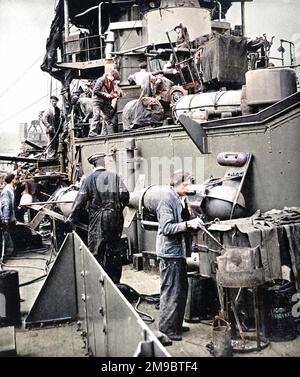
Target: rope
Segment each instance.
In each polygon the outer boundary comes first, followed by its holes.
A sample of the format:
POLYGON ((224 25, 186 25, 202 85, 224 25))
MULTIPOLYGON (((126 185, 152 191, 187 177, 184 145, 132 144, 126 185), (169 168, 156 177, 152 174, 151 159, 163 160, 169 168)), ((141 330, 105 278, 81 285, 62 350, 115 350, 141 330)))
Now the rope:
POLYGON ((1 125, 7 122, 23 112, 39 102, 50 95, 51 93, 52 95, 51 91, 50 93, 48 93, 44 96, 35 101, 21 110, 14 114, 10 116, 1 122, 0 121, 0 125, 1 125))
POLYGON ((0 98, 2 98, 16 83, 22 78, 23 78, 26 73, 39 61, 44 54, 43 54, 37 58, 22 74, 15 79, 11 85, 0 94, 0 98))

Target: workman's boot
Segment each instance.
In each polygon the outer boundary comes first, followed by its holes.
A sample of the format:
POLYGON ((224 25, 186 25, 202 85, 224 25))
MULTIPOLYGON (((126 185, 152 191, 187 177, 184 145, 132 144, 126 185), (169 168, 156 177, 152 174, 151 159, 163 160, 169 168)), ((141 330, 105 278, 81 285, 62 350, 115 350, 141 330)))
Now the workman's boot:
POLYGON ((180 341, 182 340, 182 336, 178 334, 168 334, 166 335, 170 338, 169 339, 176 341, 180 341))
POLYGON ((190 331, 190 327, 186 326, 182 326, 181 330, 182 332, 186 332, 190 331))

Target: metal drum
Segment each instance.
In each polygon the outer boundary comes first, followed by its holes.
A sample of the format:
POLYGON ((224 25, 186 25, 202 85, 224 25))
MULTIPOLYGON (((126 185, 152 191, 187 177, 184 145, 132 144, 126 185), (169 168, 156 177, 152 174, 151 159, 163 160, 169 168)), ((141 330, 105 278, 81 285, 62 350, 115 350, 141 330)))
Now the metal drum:
POLYGON ((295 70, 288 68, 281 68, 277 69, 260 69, 246 72, 246 90, 247 104, 253 106, 266 105, 278 102, 293 94, 297 91, 297 86, 296 84, 297 80, 295 70))
MULTIPOLYGON (((202 203, 202 209, 209 219, 213 219, 217 218, 221 220, 226 220, 230 219, 231 212, 234 200, 236 196, 238 188, 239 182, 229 181, 224 183, 220 186, 216 186, 209 189, 208 193, 202 203)), ((246 213, 245 201, 244 197, 240 192, 233 214, 233 218, 245 217, 246 213)))
MULTIPOLYGON (((144 17, 143 22, 144 29, 147 30, 147 39, 143 42, 150 44, 169 44, 166 34, 166 31, 172 30, 181 23, 184 25, 188 25, 188 30, 191 42, 192 41, 201 36, 211 33, 211 20, 210 13, 207 9, 191 7, 168 7, 165 9, 162 8, 147 12, 144 17)), ((176 42, 176 33, 174 32, 169 34, 172 42, 176 42)))
POLYGON ((294 284, 286 280, 280 280, 280 279, 266 284, 264 288, 264 299, 266 322, 266 329, 267 337, 272 341, 276 342, 294 340, 297 335, 295 322, 292 313, 292 297, 295 292, 294 284))
POLYGON ((73 186, 70 187, 62 188, 57 191, 55 195, 55 201, 62 203, 58 203, 57 202, 57 206, 66 217, 68 217, 71 213, 73 204, 77 196, 78 192, 73 186), (64 203, 61 202, 66 202, 64 203))
POLYGON ((241 102, 242 90, 229 90, 227 91, 221 91, 215 92, 201 93, 193 95, 189 95, 181 97, 176 103, 174 109, 174 117, 178 120, 180 115, 184 114, 185 115, 196 121, 208 120, 209 118, 217 115, 220 116, 230 113, 241 113, 241 102))

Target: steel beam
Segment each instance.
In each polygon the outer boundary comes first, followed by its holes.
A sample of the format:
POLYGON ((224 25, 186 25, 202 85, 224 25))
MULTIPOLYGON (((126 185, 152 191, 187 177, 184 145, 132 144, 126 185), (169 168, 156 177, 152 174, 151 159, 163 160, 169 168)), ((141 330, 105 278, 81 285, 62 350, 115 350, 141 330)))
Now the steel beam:
POLYGON ((55 159, 48 159, 50 160, 35 158, 30 158, 26 157, 14 156, 0 155, 0 161, 20 162, 31 163, 37 163, 40 167, 45 166, 49 166, 58 165, 58 161, 55 159))
POLYGON ((205 132, 203 129, 202 125, 196 122, 190 118, 185 115, 180 115, 179 118, 180 123, 181 123, 190 137, 198 148, 201 153, 202 154, 203 154, 207 153, 207 149, 206 142, 207 137, 205 132))

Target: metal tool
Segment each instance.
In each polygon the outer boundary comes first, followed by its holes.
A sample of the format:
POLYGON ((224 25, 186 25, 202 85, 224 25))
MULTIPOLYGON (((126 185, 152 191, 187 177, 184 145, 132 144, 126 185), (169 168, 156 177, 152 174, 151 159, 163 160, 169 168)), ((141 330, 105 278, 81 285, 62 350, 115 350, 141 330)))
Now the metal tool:
POLYGON ((234 212, 235 209, 237 205, 238 199, 242 189, 243 184, 245 180, 246 174, 248 170, 252 157, 252 155, 250 154, 248 154, 248 158, 245 166, 244 169, 243 175, 237 192, 233 203, 232 206, 230 217, 230 219, 232 219, 234 212))
MULTIPOLYGON (((224 246, 205 228, 204 224, 200 218, 199 218, 201 225, 201 230, 203 231, 209 236, 224 250, 226 250, 224 246)), ((218 253, 215 251, 214 251, 214 252, 218 253)))

